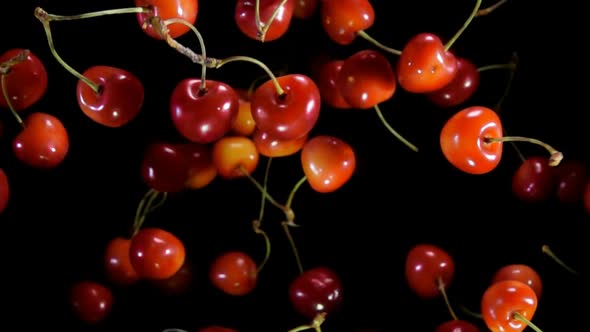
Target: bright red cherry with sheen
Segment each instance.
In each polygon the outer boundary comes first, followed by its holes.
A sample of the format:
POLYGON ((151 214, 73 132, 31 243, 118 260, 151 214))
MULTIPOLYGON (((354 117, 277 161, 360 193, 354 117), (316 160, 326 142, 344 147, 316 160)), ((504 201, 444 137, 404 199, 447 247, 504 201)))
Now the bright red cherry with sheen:
POLYGON ((375 15, 374 8, 368 0, 323 0, 320 6, 320 13, 322 26, 329 38, 338 44, 343 45, 349 45, 354 41, 360 31, 370 28, 374 23, 375 15))
MULTIPOLYGON (((10 60, 17 56, 23 52, 27 52, 26 58, 21 62, 12 64, 7 74, 4 74, 5 86, 11 105, 15 111, 20 111, 28 108, 40 100, 47 90, 48 82, 48 77, 46 69, 42 61, 34 54, 28 50, 18 48, 14 48, 7 51, 0 55, 0 64, 10 60)), ((0 91, 0 106, 4 108, 9 108, 4 95, 0 91)))
POLYGON ((566 160, 555 168, 555 173, 557 184, 557 197, 560 202, 565 203, 576 203, 581 201, 583 197, 586 182, 588 179, 588 174, 586 164, 582 161, 571 159, 566 160))
POLYGON ((512 179, 512 191, 518 199, 529 202, 538 202, 547 200, 554 192, 556 183, 554 173, 554 168, 550 166, 547 157, 533 156, 528 158, 519 166, 512 179))
POLYGON ((440 89, 426 94, 426 97, 435 105, 445 108, 457 106, 465 102, 475 94, 480 84, 480 73, 475 65, 470 60, 460 57, 456 57, 456 73, 453 79, 446 85, 440 89))
POLYGON ((429 244, 418 244, 411 249, 406 257, 405 270, 405 275, 409 288, 422 298, 433 298, 441 295, 441 287, 448 288, 454 276, 455 268, 454 261, 448 252, 437 246, 429 244))
POLYGON ((505 280, 513 280, 522 282, 526 284, 533 289, 538 299, 540 299, 542 294, 543 286, 541 278, 539 274, 531 266, 523 264, 512 264, 501 267, 495 274, 492 279, 492 283, 493 283, 505 280))
POLYGON ((362 109, 367 109, 372 107, 393 97, 396 90, 397 84, 395 73, 388 60, 381 52, 374 50, 362 50, 350 56, 344 61, 336 79, 336 85, 342 96, 351 107, 362 109))
POLYGON ((313 77, 319 89, 322 100, 327 106, 339 109, 349 109, 351 107, 342 95, 336 83, 336 79, 345 60, 333 60, 323 61, 316 66, 313 77))
POLYGON ((186 253, 184 245, 180 239, 173 234, 165 230, 158 228, 142 228, 131 238, 130 255, 130 259, 133 267, 141 278, 152 279, 166 279, 171 277, 179 271, 184 264, 186 253))
POLYGON ((435 332, 481 332, 480 329, 471 323, 465 320, 453 319, 454 320, 447 321, 441 324, 436 327, 435 332))
POLYGON ((491 284, 483 295, 481 303, 481 312, 483 320, 489 329, 493 332, 521 332, 529 325, 516 318, 517 313, 530 321, 532 318, 537 308, 538 300, 534 291, 531 287, 526 284, 519 281, 509 280, 505 280, 491 284))
POLYGON ((131 73, 125 70, 108 66, 93 66, 86 70, 83 75, 99 86, 99 94, 91 89, 89 85, 80 80, 77 82, 77 93, 78 103, 84 114, 94 121, 105 126, 115 128, 123 126, 135 118, 143 106, 144 96, 144 87, 137 77, 131 73))
MULTIPOLYGON (((260 23, 265 24, 271 23, 264 37, 264 41, 271 41, 276 40, 283 36, 289 29, 294 12, 296 0, 287 0, 283 6, 279 10, 272 22, 269 21, 277 7, 281 4, 282 0, 259 0, 259 11, 260 23)), ((256 40, 260 40, 259 32, 259 28, 256 24, 255 14, 256 0, 237 0, 234 14, 234 18, 240 31, 250 38, 256 40)))
POLYGON ((253 259, 246 253, 238 251, 231 251, 222 254, 215 259, 209 270, 209 277, 214 286, 227 294, 235 296, 240 296, 248 294, 252 292, 256 286, 258 274, 257 270, 257 266, 253 259))
POLYGON ((338 310, 342 302, 342 284, 340 279, 336 272, 329 268, 325 267, 318 267, 306 270, 292 281, 289 287, 289 298, 292 305, 297 312, 308 319, 314 319, 317 314, 322 313, 330 314, 338 310))
POLYGON ((133 267, 130 260, 130 251, 131 239, 120 237, 114 237, 107 245, 104 257, 104 261, 106 273, 110 281, 115 284, 122 286, 127 286, 133 284, 139 280, 139 276, 133 267))
POLYGON ((239 111, 239 97, 235 90, 225 83, 211 80, 206 80, 206 90, 201 90, 201 80, 188 78, 181 81, 175 88, 172 94, 170 105, 170 111, 174 126, 182 136, 192 142, 206 144, 214 142, 230 131, 239 111))
POLYGON ((92 281, 79 281, 70 288, 70 301, 73 310, 80 320, 86 323, 95 324, 103 321, 110 312, 113 305, 113 295, 111 290, 102 284, 92 281))
POLYGON ((440 89, 451 83, 457 72, 457 58, 450 52, 445 50, 445 47, 439 37, 430 33, 420 33, 410 39, 403 48, 397 64, 397 74, 398 82, 403 89, 412 93, 429 93, 440 89))
POLYGON ((307 19, 311 17, 318 11, 319 5, 319 0, 295 0, 293 16, 299 19, 307 19))
MULTIPOLYGON (((198 4, 198 0, 135 0, 135 5, 139 7, 145 7, 153 9, 150 13, 137 13, 137 19, 139 24, 147 35, 156 39, 161 39, 161 36, 159 32, 154 30, 153 26, 149 23, 149 19, 154 16, 157 16, 164 20, 175 18, 183 19, 193 25, 196 23, 199 8, 198 4)), ((190 30, 190 28, 183 24, 174 23, 167 26, 170 37, 175 38, 180 37, 190 30)))
POLYGON ((20 132, 13 140, 12 148, 18 160, 32 167, 47 169, 53 168, 61 164, 67 155, 70 147, 68 133, 62 122, 56 117, 47 113, 37 112, 29 114, 24 121, 24 127, 20 132))
POLYGON ((319 89, 312 79, 307 76, 299 74, 288 74, 277 78, 279 84, 284 91, 284 94, 279 95, 271 79, 258 87, 251 96, 251 107, 252 115, 257 126, 260 130, 264 131, 278 139, 285 140, 292 140, 303 136, 309 133, 314 127, 319 117, 321 105, 321 99, 319 89))
POLYGON ((464 172, 471 174, 482 174, 487 173, 495 169, 499 163, 501 159, 503 148, 502 142, 487 142, 486 140, 492 138, 501 138, 503 134, 502 124, 496 112, 486 107, 478 106, 472 106, 464 109, 456 113, 449 118, 441 130, 440 139, 440 144, 442 152, 446 159, 455 167, 464 172))
POLYGON ((252 139, 260 155, 268 157, 284 157, 292 155, 300 151, 308 138, 308 134, 292 140, 280 140, 273 137, 267 133, 257 129, 252 135, 252 139))
POLYGON ((10 197, 10 184, 7 176, 5 171, 1 168, 0 169, 0 215, 5 210, 8 204, 10 197))

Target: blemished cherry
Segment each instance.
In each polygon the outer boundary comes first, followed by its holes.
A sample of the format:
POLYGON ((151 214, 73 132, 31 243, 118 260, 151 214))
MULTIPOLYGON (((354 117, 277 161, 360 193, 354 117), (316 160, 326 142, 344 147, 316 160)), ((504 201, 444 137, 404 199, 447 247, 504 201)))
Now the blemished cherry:
POLYGON ((347 58, 343 63, 336 79, 336 85, 342 96, 351 107, 362 109, 369 109, 380 103, 390 99, 394 95, 397 85, 395 73, 389 61, 380 51, 372 50, 361 50, 347 58))
POLYGON ((170 109, 172 119, 175 127, 182 136, 190 141, 205 144, 211 143, 222 137, 230 131, 239 111, 239 97, 235 90, 228 85, 224 83, 212 80, 206 80, 206 90, 201 90, 201 79, 195 79, 189 78, 181 81, 175 88, 171 96, 170 109))
POLYGON ((493 283, 505 280, 513 280, 522 282, 526 284, 533 289, 538 299, 540 299, 542 294, 543 286, 542 281, 540 276, 531 266, 523 264, 510 264, 502 267, 495 273, 492 279, 492 283, 493 283))
POLYGON ((239 107, 237 116, 232 125, 232 132, 237 135, 246 136, 250 136, 254 132, 256 128, 256 124, 252 115, 250 98, 247 94, 247 92, 239 91, 238 89, 239 101, 239 107))
MULTIPOLYGON (((0 57, 0 65, 21 55, 27 55, 22 60, 10 65, 7 74, 1 74, 4 78, 5 87, 10 100, 10 104, 15 111, 21 111, 27 109, 40 100, 46 92, 48 84, 48 75, 44 64, 36 55, 29 50, 19 48, 15 48, 4 52, 0 57)), ((3 93, 0 92, 0 106, 4 108, 9 107, 3 93)))
POLYGON ((310 77, 300 74, 289 74, 283 76, 277 77, 277 81, 284 91, 284 94, 279 95, 273 81, 269 80, 258 87, 251 96, 251 100, 252 114, 258 128, 278 139, 285 140, 292 140, 303 136, 309 133, 315 126, 319 117, 321 105, 321 99, 318 87, 310 77))
POLYGON ((293 16, 299 19, 307 19, 313 16, 318 11, 319 5, 319 0, 295 0, 293 16))
POLYGON ((8 177, 4 169, 0 168, 0 215, 7 208, 10 198, 10 183, 8 179, 8 177))
MULTIPOLYGON (((150 17, 157 16, 163 20, 174 19, 172 18, 182 19, 193 25, 196 23, 199 8, 198 4, 198 0, 135 0, 135 5, 139 7, 146 7, 151 9, 151 12, 145 13, 138 13, 137 18, 139 25, 146 34, 156 39, 160 39, 162 38, 157 29, 154 29, 150 22, 150 17)), ((170 37, 177 38, 183 35, 191 29, 183 24, 170 24, 168 27, 170 37)))
POLYGON ((257 129, 252 135, 252 139, 260 155, 268 157, 284 157, 293 155, 301 150, 308 138, 308 134, 292 140, 280 140, 273 137, 267 133, 257 129))
POLYGON ((336 191, 349 181, 353 174, 356 168, 356 155, 352 146, 345 141, 339 138, 327 135, 319 135, 309 139, 303 146, 301 152, 301 162, 304 173, 311 188, 317 192, 324 193, 328 193, 336 191))
POLYGON ((188 177, 188 168, 186 156, 181 149, 181 145, 159 142, 150 144, 145 151, 143 160, 141 166, 141 173, 143 181, 151 188, 160 192, 178 192, 185 189, 188 177))
POLYGON ((524 320, 531 320, 537 308, 538 300, 534 291, 531 287, 526 284, 519 281, 511 280, 505 280, 491 284, 483 294, 481 304, 481 312, 483 320, 489 329, 493 332, 522 332, 528 325, 524 320))
POLYGON ((240 296, 248 294, 252 292, 256 286, 258 277, 257 266, 253 259, 246 253, 239 251, 231 251, 219 255, 214 261, 209 270, 209 277, 214 286, 227 294, 235 296, 240 296))
POLYGON ((328 37, 336 43, 342 45, 350 45, 356 38, 360 32, 369 28, 374 24, 375 14, 372 4, 367 0, 323 0, 320 5, 320 13, 322 26, 328 37))
POLYGON ((412 93, 428 93, 439 90, 449 84, 454 78, 457 72, 457 59, 453 53, 445 50, 445 46, 437 35, 429 33, 420 33, 411 38, 404 47, 398 60, 396 71, 399 85, 405 90, 412 93))
POLYGON ((547 200, 553 195, 556 185, 554 173, 554 168, 550 166, 546 157, 536 156, 529 157, 519 166, 512 179, 512 192, 519 200, 530 202, 539 202, 547 200))
POLYGON ((70 145, 67 131, 60 119, 50 114, 39 112, 35 112, 29 114, 24 121, 24 127, 13 140, 12 147, 16 157, 22 162, 32 167, 46 169, 54 168, 63 162, 69 151, 70 145))
POLYGON ((151 280, 152 285, 153 285, 162 293, 169 296, 177 296, 185 293, 190 290, 194 283, 195 274, 192 266, 186 258, 183 266, 172 276, 165 279, 151 280))
POLYGON ((461 57, 456 57, 456 73, 453 79, 443 87, 435 91, 427 93, 426 96, 432 103, 440 107, 445 108, 453 107, 462 104, 471 98, 475 93, 479 87, 480 83, 480 73, 475 65, 468 59, 461 57))
POLYGON ((314 319, 317 314, 324 313, 331 314, 340 308, 343 296, 343 290, 341 281, 336 272, 329 268, 325 267, 318 267, 306 270, 292 281, 289 287, 289 299, 296 312, 308 319, 314 319))
POLYGON ((144 88, 142 84, 134 74, 122 69, 109 66, 92 66, 83 73, 85 77, 99 86, 99 92, 97 93, 87 84, 80 79, 77 84, 77 93, 78 103, 84 114, 94 121, 105 126, 115 128, 123 126, 135 118, 143 106, 144 96, 144 88))
POLYGON ((130 257, 130 250, 131 240, 123 237, 115 237, 108 243, 105 251, 104 260, 105 268, 107 276, 112 283, 121 286, 128 286, 138 281, 139 277, 137 273, 131 264, 130 257))
POLYGON ((255 40, 266 41, 273 41, 282 37, 288 30, 291 24, 295 7, 295 0, 287 0, 284 4, 278 11, 272 22, 270 20, 274 13, 281 4, 282 0, 259 0, 259 16, 261 26, 258 26, 256 20, 256 4, 257 0, 237 0, 234 15, 235 20, 240 31, 250 38, 255 40), (267 29, 265 33, 260 34, 262 29, 267 29))
POLYGON ((107 287, 97 282, 86 280, 75 283, 70 289, 70 301, 73 310, 80 320, 89 324, 95 324, 104 320, 111 311, 113 304, 113 295, 111 290, 107 287))
POLYGON ((406 258, 405 269, 405 275, 408 285, 412 291, 420 297, 425 298, 433 298, 441 295, 441 289, 447 289, 450 285, 453 279, 455 271, 455 265, 454 261, 448 252, 437 246, 430 244, 418 244, 409 251, 406 258))
POLYGON ((336 83, 336 79, 345 60, 333 59, 330 60, 322 61, 315 66, 314 74, 312 75, 319 89, 322 100, 327 106, 338 109, 349 109, 351 107, 342 95, 336 83))
POLYGON ((565 203, 577 203, 582 200, 586 182, 589 179, 586 164, 580 160, 570 159, 565 161, 555 168, 555 175, 557 183, 557 197, 560 202, 565 203))
POLYGON ((131 238, 130 255, 131 264, 140 278, 151 279, 166 279, 171 277, 178 272, 184 263, 186 254, 185 247, 182 241, 172 233, 162 229, 161 228, 142 228, 131 238))
POLYGON ((444 322, 436 327, 435 332, 481 332, 479 328, 473 324, 464 320, 455 319, 444 322))
POLYGON ((232 179, 241 177, 253 173, 258 165, 260 156, 255 144, 250 137, 238 136, 225 136, 213 144, 212 153, 212 159, 219 175, 226 179, 232 179))

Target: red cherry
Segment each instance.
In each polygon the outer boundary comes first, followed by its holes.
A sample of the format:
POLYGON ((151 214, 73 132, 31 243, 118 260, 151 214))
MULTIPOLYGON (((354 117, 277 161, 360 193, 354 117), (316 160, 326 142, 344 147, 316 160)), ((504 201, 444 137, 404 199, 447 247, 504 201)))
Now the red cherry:
POLYGON ((8 204, 10 197, 10 184, 7 176, 5 172, 1 167, 0 170, 0 215, 5 210, 8 204))
POLYGON ((217 170, 213 162, 212 151, 210 146, 196 143, 181 144, 181 151, 185 154, 185 158, 187 158, 188 177, 185 183, 186 188, 191 189, 200 189, 205 187, 213 181, 217 176, 217 170))
POLYGON ((131 240, 123 237, 116 237, 109 242, 105 250, 104 261, 106 273, 110 281, 121 286, 127 286, 133 284, 139 280, 139 277, 131 264, 130 257, 130 250, 131 240))
POLYGON ((276 78, 279 84, 286 93, 279 95, 272 80, 265 82, 256 89, 251 97, 252 114, 256 124, 259 129, 266 132, 276 138, 283 140, 292 140, 303 136, 309 133, 315 125, 319 117, 321 104, 321 99, 319 89, 312 79, 307 76, 299 74, 290 74, 276 78))
POLYGON ((411 38, 404 47, 398 60, 397 69, 397 76, 400 86, 405 90, 412 93, 429 93, 441 89, 450 83, 456 75, 457 69, 457 59, 451 52, 445 51, 445 47, 439 37, 430 33, 421 33, 411 38))
POLYGON ((480 83, 480 73, 475 65, 467 59, 458 57, 456 59, 456 73, 453 79, 443 87, 435 91, 427 93, 426 96, 434 105, 445 108, 457 106, 465 102, 474 95, 478 88, 480 83))
POLYGON ((512 264, 501 267, 495 274, 492 279, 492 283, 493 283, 505 280, 511 280, 523 282, 533 289, 538 299, 540 299, 542 294, 543 287, 541 278, 539 274, 531 267, 527 265, 521 264, 512 264))
POLYGON ((210 268, 209 275, 210 279, 214 286, 221 290, 225 293, 230 295, 239 296, 245 295, 251 293, 255 288, 257 281, 257 265, 249 255, 243 252, 232 251, 223 254, 217 257, 210 268))
POLYGON ((576 203, 581 201, 583 197, 586 182, 588 179, 588 174, 586 166, 582 161, 570 159, 565 161, 554 169, 557 183, 557 197, 560 202, 565 203, 576 203))
POLYGON ((320 11, 322 26, 329 38, 338 44, 343 45, 348 45, 352 43, 360 32, 369 28, 373 25, 375 17, 374 9, 371 3, 367 0, 323 0, 320 7, 320 11))
MULTIPOLYGON (((175 18, 182 19, 193 25, 195 24, 197 18, 199 6, 198 5, 198 0, 135 0, 135 5, 139 7, 146 7, 151 9, 151 12, 147 13, 139 13, 137 16, 138 23, 146 34, 156 39, 160 39, 162 38, 159 32, 154 29, 150 22, 151 17, 156 16, 164 20, 175 18)), ((169 37, 175 38, 179 37, 189 31, 189 27, 183 24, 175 24, 167 25, 169 37)))
POLYGON ((454 259, 444 250, 437 246, 429 244, 420 244, 413 247, 408 253, 405 265, 405 276, 409 287, 419 296, 423 298, 433 298, 441 295, 441 288, 448 288, 453 278, 455 270, 454 259))
MULTIPOLYGON (((17 48, 6 51, 0 56, 0 65, 16 57, 23 52, 27 52, 24 60, 11 65, 6 74, 2 74, 4 77, 7 94, 9 96, 11 105, 15 111, 20 111, 28 108, 40 100, 47 90, 48 82, 48 77, 45 66, 37 56, 28 50, 17 48)), ((4 108, 9 108, 3 93, 0 92, 0 106, 4 108)))
POLYGON ((209 326, 203 327, 198 330, 198 332, 238 332, 238 330, 220 326, 213 325, 209 326))
POLYGON ((304 173, 310 186, 316 191, 322 193, 327 193, 335 191, 347 183, 354 173, 356 166, 356 157, 353 148, 346 142, 341 139, 334 137, 325 135, 321 135, 309 139, 304 145, 301 152, 301 161, 304 173))
POLYGON ((171 277, 178 272, 184 263, 186 254, 184 245, 181 240, 171 233, 162 229, 156 228, 142 228, 131 238, 130 255, 131 264, 140 277, 148 279, 166 279, 171 277))
POLYGON ((339 309, 342 302, 342 286, 339 276, 332 270, 325 267, 317 267, 305 271, 292 281, 289 287, 289 298, 291 303, 296 311, 303 316, 311 320, 315 318, 317 314, 323 313, 330 314, 339 309))
POLYGON ((518 168, 512 179, 512 190, 514 194, 518 199, 529 202, 538 202, 547 200, 553 193, 555 188, 555 182, 554 169, 550 166, 546 157, 534 156, 526 159, 518 168))
POLYGON ((273 137, 267 133, 257 129, 252 135, 252 139, 260 155, 268 157, 284 157, 292 155, 301 150, 308 138, 308 134, 292 140, 280 140, 273 137))
POLYGON ((480 329, 471 323, 463 320, 454 319, 443 323, 437 326, 434 332, 480 332, 480 329))
POLYGON ((77 96, 79 105, 82 110, 89 118, 98 123, 105 126, 114 128, 123 126, 136 117, 142 107, 144 99, 144 88, 138 78, 131 73, 125 70, 108 66, 92 66, 83 73, 85 77, 99 86, 99 92, 97 93, 87 84, 79 79, 77 86, 77 96))
POLYGON ((32 167, 49 169, 58 166, 65 158, 69 150, 69 139, 67 131, 60 120, 54 116, 46 113, 39 112, 35 112, 28 115, 24 121, 24 127, 14 139, 12 147, 17 158, 22 162, 32 167))
POLYGON ((178 192, 185 189, 188 176, 188 168, 186 156, 182 150, 182 145, 158 142, 150 144, 145 152, 141 168, 141 174, 144 181, 150 188, 160 192, 178 192))
POLYGON ((206 80, 206 90, 201 90, 201 79, 184 79, 175 88, 172 95, 170 106, 171 114, 174 125, 180 134, 187 139, 194 142, 206 144, 214 142, 230 131, 239 111, 239 96, 231 87, 223 83, 211 80, 206 80))
POLYGON ((315 68, 313 77, 319 89, 322 100, 327 106, 339 109, 349 109, 351 107, 343 97, 336 83, 336 79, 345 60, 329 60, 327 61, 323 61, 317 64, 315 68))
POLYGON ((344 61, 336 79, 336 84, 342 96, 351 107, 362 109, 366 109, 371 108, 380 103, 390 99, 394 94, 397 85, 395 73, 388 60, 383 54, 375 50, 362 50, 352 55, 344 61))
POLYGON ((510 280, 505 280, 491 284, 485 292, 482 298, 481 305, 481 309, 482 317, 488 328, 493 332, 522 332, 528 325, 516 317, 522 316, 530 321, 537 309, 538 301, 534 290, 526 284, 518 281, 510 280))
POLYGON ((307 19, 313 16, 317 11, 319 7, 319 0, 295 0, 293 16, 299 19, 307 19))
POLYGON ((93 281, 80 281, 73 285, 70 290, 70 301, 75 314, 83 321, 90 324, 94 324, 104 320, 111 310, 113 303, 113 296, 111 290, 103 285, 93 281))
POLYGON ((259 28, 256 21, 256 0, 238 0, 235 7, 234 16, 235 20, 240 31, 250 38, 263 41, 272 41, 280 38, 288 31, 293 15, 295 7, 295 0, 287 0, 283 6, 278 11, 272 22, 270 20, 274 13, 281 4, 282 0, 259 0, 259 13, 260 23, 264 26, 268 26, 266 33, 262 37, 259 33, 259 28))
POLYGON ((175 296, 183 294, 187 292, 193 284, 195 274, 192 267, 192 266, 186 258, 183 266, 172 276, 165 279, 151 280, 151 283, 156 287, 164 294, 170 296, 175 296))

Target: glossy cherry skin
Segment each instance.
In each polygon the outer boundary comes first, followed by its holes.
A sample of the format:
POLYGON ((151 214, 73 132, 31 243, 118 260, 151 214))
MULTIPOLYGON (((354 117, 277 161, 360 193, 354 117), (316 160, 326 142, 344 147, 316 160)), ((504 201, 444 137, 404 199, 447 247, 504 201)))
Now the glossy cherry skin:
POLYGON ((69 151, 70 144, 67 131, 62 122, 54 116, 46 113, 38 112, 28 114, 24 121, 25 128, 13 139, 12 147, 16 157, 22 162, 32 167, 46 169, 54 168, 63 162, 69 151))
POLYGON ((453 79, 446 85, 440 89, 426 94, 426 97, 434 104, 440 107, 447 108, 457 106, 464 103, 473 96, 479 87, 480 83, 480 73, 477 68, 472 62, 465 58, 457 57, 456 60, 456 73, 453 79))
POLYGON ((425 298, 433 298, 441 295, 440 282, 447 289, 450 285, 454 276, 455 268, 454 261, 448 252, 437 246, 429 244, 418 244, 411 249, 406 257, 405 270, 405 275, 408 285, 412 291, 420 297, 425 298))
POLYGON ((77 86, 77 93, 78 103, 84 114, 94 121, 105 126, 115 128, 123 126, 135 118, 143 106, 144 96, 144 87, 137 77, 131 73, 125 70, 108 66, 92 66, 82 74, 96 84, 100 85, 100 92, 96 93, 85 83, 79 79, 77 86))
POLYGON ((368 0, 323 0, 320 6, 320 13, 322 26, 328 37, 336 43, 342 45, 350 45, 355 39, 360 31, 368 29, 373 25, 375 17, 374 8, 368 0))
POLYGON ((186 156, 181 149, 181 145, 159 142, 150 144, 145 152, 141 167, 141 173, 143 181, 151 188, 160 192, 178 192, 185 189, 188 176, 188 168, 186 156))
POLYGON ((10 184, 7 176, 5 171, 1 168, 0 169, 0 215, 5 210, 8 205, 8 204, 10 197, 10 184))
POLYGON ((113 305, 113 295, 111 290, 102 284, 92 281, 79 281, 70 288, 70 301, 73 311, 84 323, 95 324, 103 321, 110 312, 113 305))
POLYGON ((319 0, 295 0, 293 16, 299 19, 307 19, 313 16, 318 11, 319 7, 319 0))
POLYGON ((511 264, 502 267, 495 273, 492 279, 492 283, 493 283, 505 280, 513 280, 522 282, 526 284, 533 289, 538 299, 540 299, 542 294, 543 286, 542 281, 540 276, 533 268, 528 265, 522 264, 511 264))
POLYGON ((481 332, 479 328, 467 321, 455 319, 443 323, 437 326, 434 332, 481 332))
POLYGON ((138 281, 139 277, 137 273, 131 264, 130 257, 130 251, 131 239, 120 237, 115 237, 107 245, 104 257, 104 261, 106 273, 110 281, 115 284, 121 286, 128 286, 138 281))
POLYGON ((322 100, 327 106, 338 109, 349 109, 351 107, 342 95, 336 83, 336 79, 344 61, 336 59, 334 60, 322 61, 315 69, 313 77, 319 89, 322 100))
POLYGON ((318 135, 308 140, 302 148, 300 157, 303 170, 309 184, 315 192, 328 193, 336 191, 349 181, 353 174, 356 168, 356 156, 352 147, 346 142, 339 138, 326 135, 318 135))
POLYGON ((178 272, 183 265, 185 260, 186 253, 184 245, 180 239, 170 232, 157 228, 142 228, 132 237, 130 249, 130 258, 132 266, 141 278, 150 279, 166 279, 171 277, 178 272))
POLYGON ((203 327, 198 330, 198 332, 238 332, 238 330, 231 328, 223 327, 221 326, 211 325, 209 326, 203 327))
POLYGON ((217 169, 213 162, 212 151, 211 146, 197 143, 190 143, 188 144, 183 144, 179 147, 187 159, 188 176, 185 182, 185 187, 188 189, 200 189, 205 187, 211 183, 217 176, 217 169))
MULTIPOLYGON (((137 14, 137 19, 140 26, 146 34, 153 38, 158 39, 162 38, 159 32, 155 30, 153 26, 149 23, 149 19, 154 16, 157 16, 164 20, 175 18, 183 19, 193 25, 196 23, 199 8, 198 4, 198 0, 135 0, 135 5, 139 7, 147 7, 153 10, 149 13, 141 13, 137 14)), ((190 30, 186 25, 175 23, 167 26, 170 37, 177 38, 183 35, 190 30)))
MULTIPOLYGON (((11 65, 8 73, 4 74, 5 86, 11 105, 15 111, 21 111, 30 107, 41 99, 47 90, 48 82, 48 77, 46 69, 42 61, 34 54, 28 50, 18 48, 14 48, 7 51, 0 55, 0 64, 9 61, 24 51, 29 51, 24 61, 11 65)), ((0 89, 0 107, 5 108, 9 108, 4 95, 0 89)))
POLYGON ((529 320, 531 320, 537 308, 538 300, 533 289, 526 284, 519 281, 509 280, 505 280, 491 284, 483 295, 481 303, 481 312, 483 320, 489 329, 493 332, 522 332, 528 325, 515 318, 513 313, 517 312, 529 320))
POLYGON ((285 94, 279 95, 271 79, 259 86, 254 92, 251 97, 252 114, 258 128, 281 140, 292 140, 303 136, 309 133, 314 127, 319 117, 321 105, 321 99, 319 89, 312 79, 307 76, 299 74, 291 74, 277 77, 277 79, 285 94))
MULTIPOLYGON (((296 0, 287 0, 285 4, 281 7, 272 22, 269 21, 277 7, 281 4, 282 0, 259 0, 259 11, 260 23, 266 24, 271 23, 264 37, 264 41, 273 41, 278 39, 284 35, 289 29, 293 16, 296 0)), ((234 18, 240 31, 250 38, 256 40, 261 40, 258 34, 258 26, 256 25, 255 12, 256 0, 237 0, 234 14, 234 18)))
POLYGON ((588 179, 588 174, 586 166, 582 161, 570 159, 571 160, 566 160, 555 167, 555 173, 557 184, 557 197, 560 202, 570 204, 580 202, 583 197, 586 182, 588 179))
POLYGON ((256 128, 256 124, 252 115, 250 98, 247 94, 247 92, 239 91, 238 89, 239 101, 239 107, 237 116, 232 125, 232 132, 237 135, 246 136, 250 136, 254 132, 256 128))
POLYGON ((303 146, 307 141, 309 135, 307 135, 291 140, 280 140, 273 137, 267 133, 257 129, 252 135, 252 139, 260 155, 268 157, 284 157, 293 155, 301 150, 303 146))
POLYGON ((512 191, 517 198, 523 201, 532 202, 540 202, 548 199, 553 195, 556 184, 554 173, 554 167, 549 165, 549 160, 547 157, 533 156, 526 159, 519 167, 513 176, 512 181, 512 191))
POLYGON ((368 109, 393 97, 396 90, 397 85, 395 73, 388 60, 383 54, 375 50, 362 50, 352 55, 344 61, 336 79, 336 84, 342 96, 351 107, 362 109, 368 109))
POLYGON ((248 137, 238 136, 226 136, 214 143, 212 150, 212 159, 219 175, 226 179, 231 179, 243 177, 247 174, 253 173, 259 162, 259 153, 252 139, 248 137))
POLYGON ((235 251, 231 251, 218 256, 210 267, 209 277, 213 285, 227 294, 236 296, 240 296, 248 294, 252 292, 256 286, 258 273, 257 272, 257 265, 249 255, 243 252, 235 251))
POLYGON ((314 319, 316 315, 323 312, 329 315, 337 310, 341 306, 342 300, 342 284, 338 275, 332 270, 326 267, 317 267, 305 271, 294 279, 289 286, 289 298, 292 305, 297 312, 308 319, 314 319))
POLYGON ((502 142, 487 142, 486 139, 493 138, 501 138, 503 134, 502 124, 496 112, 486 107, 478 106, 472 106, 464 109, 456 113, 449 118, 441 130, 440 139, 440 144, 442 152, 446 159, 454 166, 461 171, 471 174, 483 174, 488 173, 495 169, 499 163, 501 159, 503 148, 502 142))
POLYGON ((206 91, 201 91, 200 87, 201 83, 201 79, 183 79, 175 88, 172 94, 170 105, 171 116, 175 127, 182 136, 192 142, 206 144, 214 142, 230 131, 239 111, 239 97, 233 88, 224 83, 211 80, 206 80, 206 91))
POLYGON ((152 285, 159 289, 163 294, 170 296, 177 296, 186 293, 191 287, 194 283, 195 274, 192 266, 186 258, 183 266, 172 276, 165 279, 151 280, 152 285))
POLYGON ((397 74, 398 82, 403 89, 412 93, 428 93, 439 90, 449 84, 455 77, 457 70, 457 58, 450 52, 444 50, 444 45, 438 36, 428 33, 421 33, 411 38, 404 47, 398 60, 397 67, 397 74))

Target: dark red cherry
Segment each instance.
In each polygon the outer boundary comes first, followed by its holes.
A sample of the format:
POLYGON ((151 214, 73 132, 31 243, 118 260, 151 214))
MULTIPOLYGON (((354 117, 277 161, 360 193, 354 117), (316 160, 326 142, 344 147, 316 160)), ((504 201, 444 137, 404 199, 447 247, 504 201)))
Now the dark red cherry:
POLYGON ((314 79, 319 89, 322 100, 327 106, 339 109, 349 109, 351 107, 343 97, 336 83, 336 79, 345 60, 333 59, 331 60, 325 60, 317 63, 314 69, 313 79, 314 79))
POLYGON ((72 286, 70 290, 70 299, 73 311, 77 315, 79 319, 86 323, 93 324, 103 321, 110 312, 113 304, 113 295, 111 290, 102 284, 92 281, 80 281, 72 286))
POLYGON ((555 187, 554 167, 550 166, 548 158, 538 156, 534 156, 526 159, 519 167, 513 176, 512 181, 512 191, 517 198, 524 201, 533 202, 538 202, 546 200, 553 194, 555 187))
POLYGON ((319 267, 303 271, 291 284, 289 290, 289 295, 290 301, 294 308, 298 313, 311 320, 319 313, 325 313, 330 314, 340 307, 342 300, 342 285, 340 279, 334 271, 325 267, 319 267))
POLYGON ((474 95, 480 84, 480 74, 477 67, 472 62, 465 58, 457 57, 456 66, 456 73, 452 81, 440 89, 426 94, 426 96, 433 104, 444 108, 457 106, 465 102, 474 95))
POLYGON ((185 155, 179 150, 179 145, 167 143, 160 142, 150 144, 145 152, 141 168, 141 174, 144 181, 150 188, 160 192, 178 192, 184 190, 186 182, 188 178, 188 172, 185 155))
POLYGON ((433 298, 441 295, 441 287, 448 288, 453 278, 455 269, 454 259, 444 250, 437 246, 429 244, 419 244, 412 248, 409 252, 406 259, 405 272, 406 279, 410 288, 419 296, 423 298, 433 298))
POLYGON ((579 160, 568 159, 559 164, 555 169, 557 185, 557 197, 560 202, 567 203, 576 203, 582 201, 583 195, 588 177, 587 169, 585 163, 579 160))
POLYGON ((447 321, 437 326, 434 332, 480 332, 480 329, 471 323, 463 320, 454 319, 454 320, 447 321))

